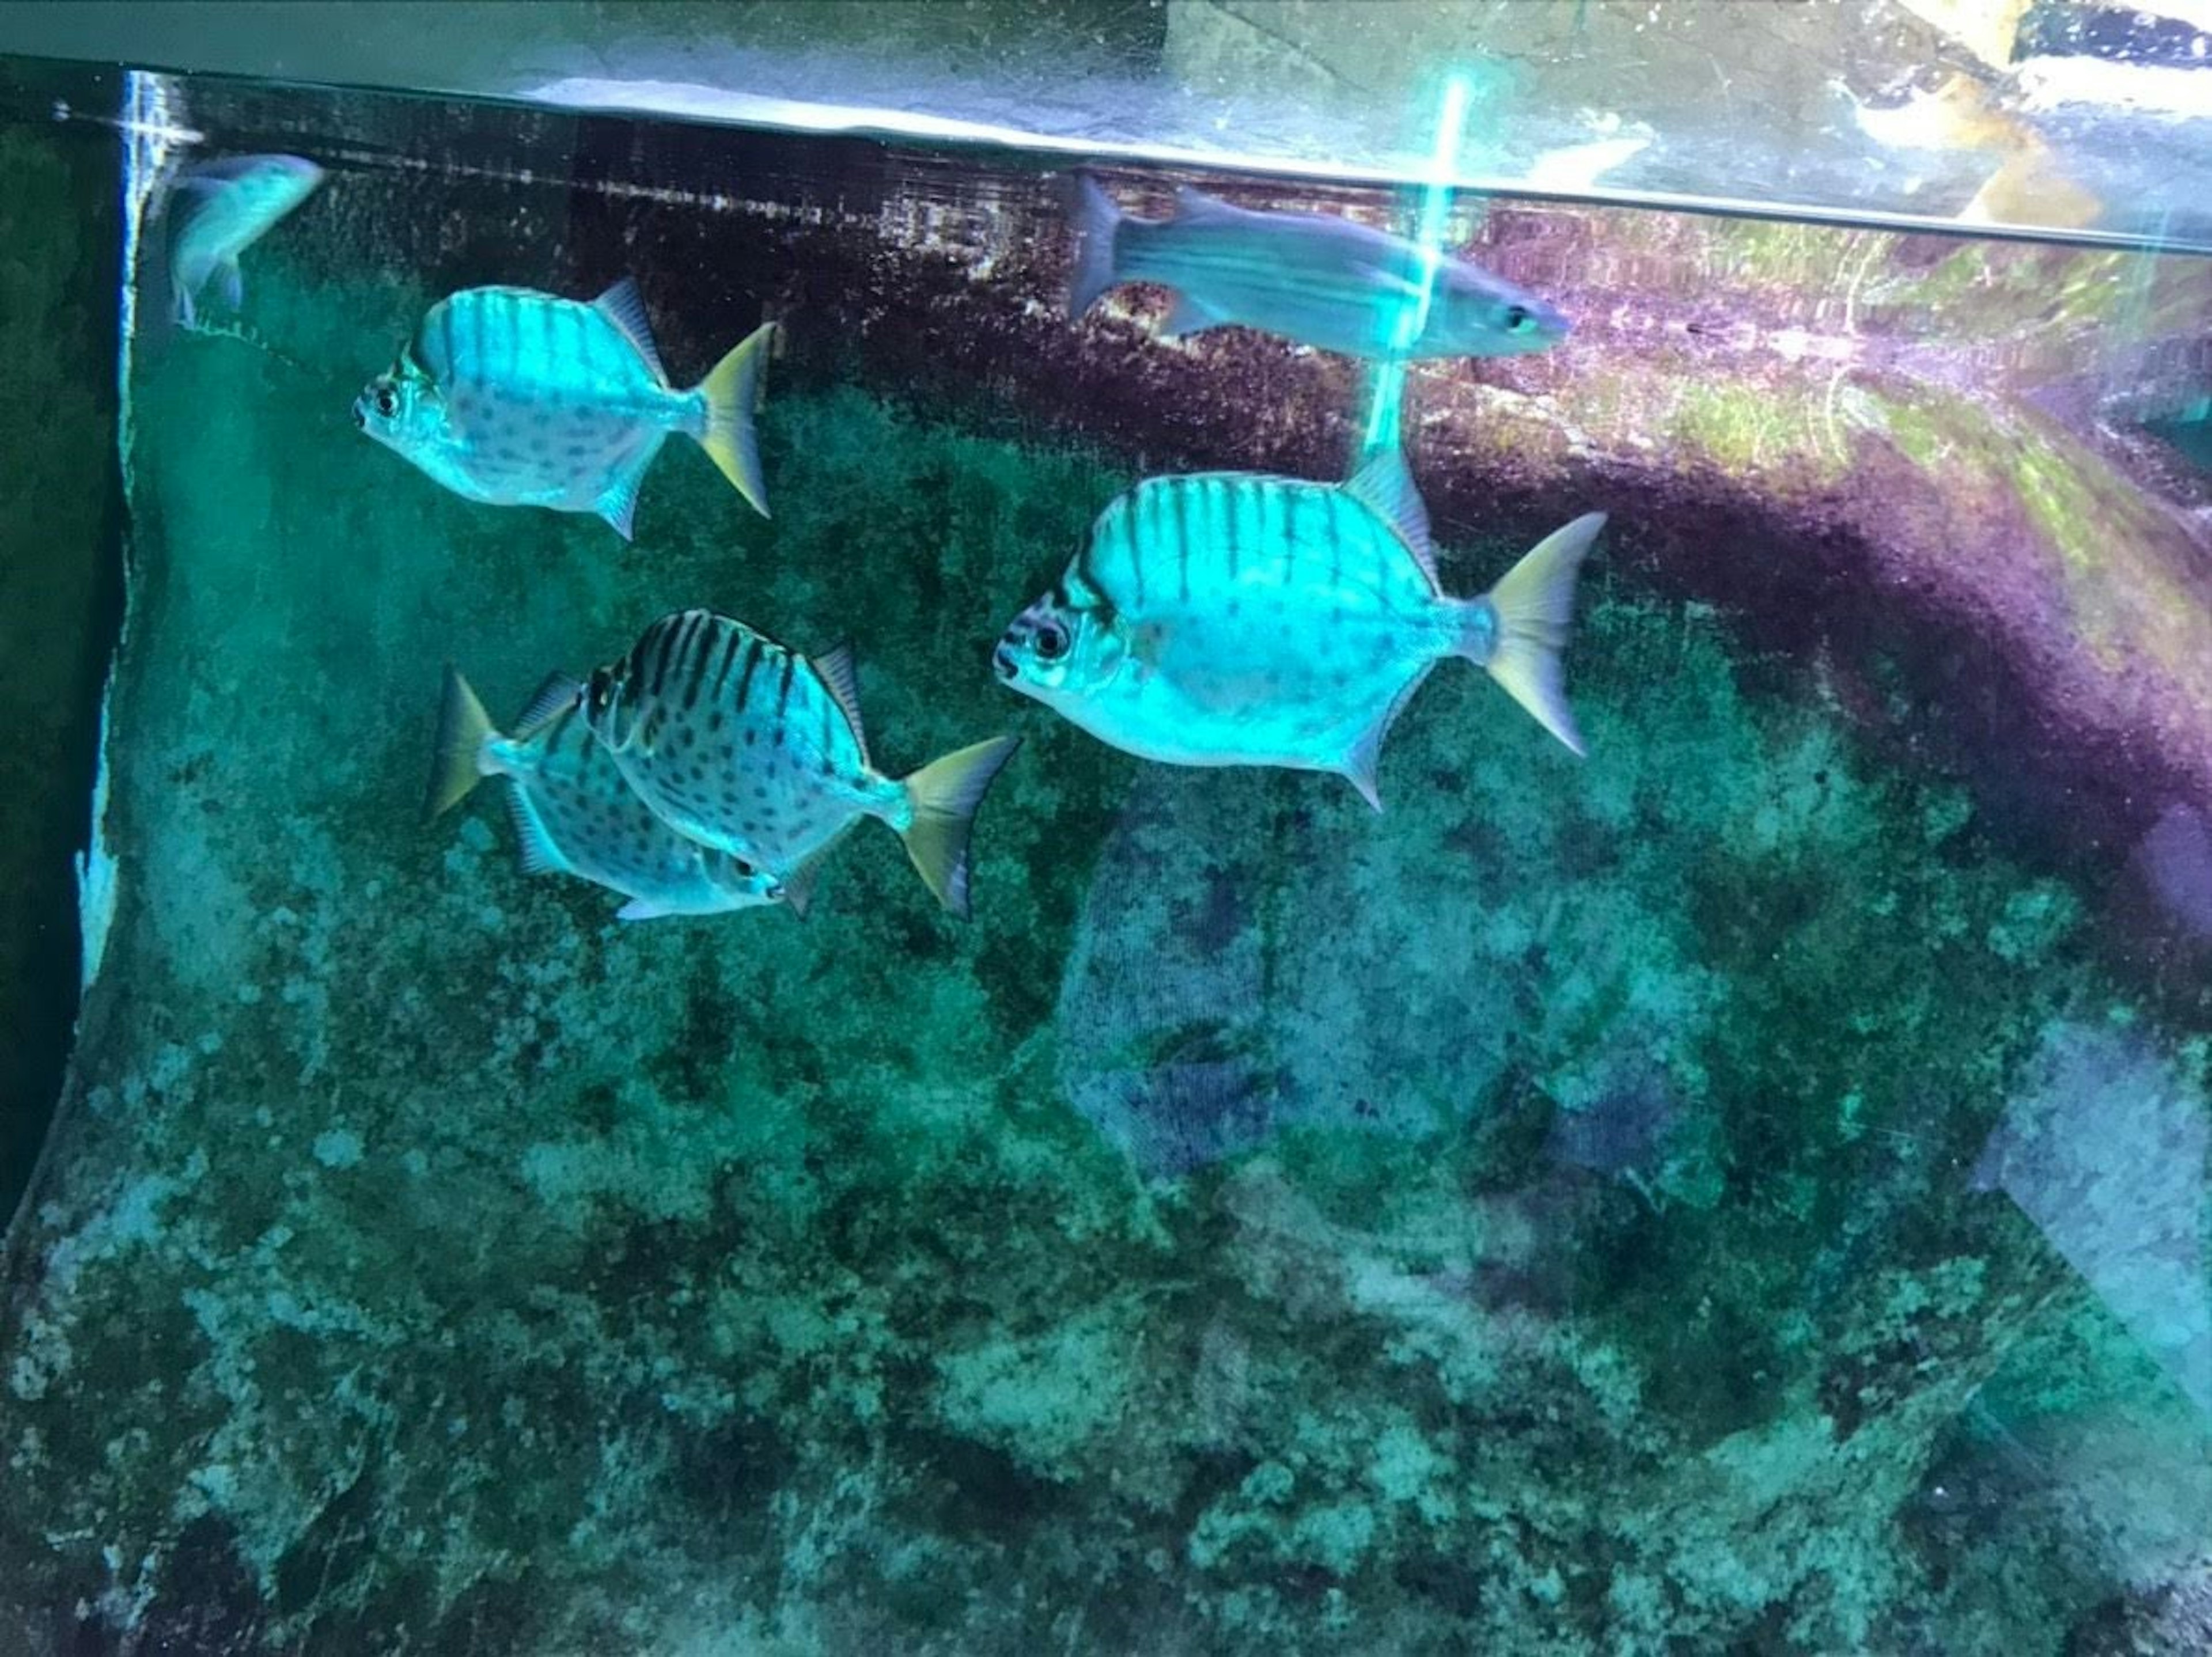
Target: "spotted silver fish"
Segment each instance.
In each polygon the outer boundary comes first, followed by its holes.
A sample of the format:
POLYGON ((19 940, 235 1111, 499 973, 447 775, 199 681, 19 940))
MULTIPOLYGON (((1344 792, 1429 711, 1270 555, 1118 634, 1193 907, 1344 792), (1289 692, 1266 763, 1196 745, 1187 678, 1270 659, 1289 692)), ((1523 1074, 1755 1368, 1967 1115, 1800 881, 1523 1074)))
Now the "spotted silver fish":
POLYGON ((851 653, 843 646, 811 661, 733 619, 700 609, 664 616, 646 629, 623 659, 592 673, 581 700, 590 724, 632 785, 663 819, 685 835, 740 857, 782 878, 794 877, 860 816, 877 817, 898 834, 916 868, 945 908, 965 919, 969 907, 969 840, 974 814, 989 785, 1018 744, 1013 737, 997 737, 946 756, 899 780, 875 770, 862 733, 851 653))
POLYGON ((175 186, 181 206, 170 245, 170 276, 177 317, 186 328, 197 326, 198 299, 210 279, 219 278, 230 307, 237 311, 243 303, 243 284, 240 260, 244 252, 313 193, 325 176, 322 168, 304 158, 286 155, 258 155, 228 158, 193 166, 180 175, 175 186))
POLYGON ((685 838, 659 819, 635 793, 580 714, 578 683, 562 674, 550 677, 509 736, 497 731, 465 679, 447 668, 437 751, 424 815, 433 818, 461 800, 484 775, 505 779, 526 872, 558 871, 580 876, 628 897, 617 917, 629 921, 665 915, 718 913, 786 900, 803 913, 805 895, 736 857, 685 838))
POLYGON ((464 289, 433 307, 392 369, 372 380, 353 405, 357 426, 447 488, 471 501, 598 514, 629 539, 641 480, 672 432, 696 440, 750 505, 768 513, 752 419, 775 325, 767 323, 729 352, 697 387, 674 389, 662 369, 635 285, 626 277, 588 305, 517 287, 464 289))
POLYGON ((1376 775, 1380 747, 1392 723, 1440 659, 1457 655, 1480 665, 1576 754, 1584 750, 1562 689, 1559 654, 1568 634, 1577 570, 1605 519, 1582 517, 1542 541, 1482 598, 1448 597, 1437 581, 1425 510, 1395 451, 1381 454, 1344 486, 1235 472, 1156 478, 1137 484, 1102 511, 1059 582, 1012 622, 994 656, 1000 678, 1112 744, 1149 759, 1193 766, 1259 765, 1340 773, 1379 810, 1376 775))
POLYGON ((1404 319, 1420 307, 1426 262, 1416 243, 1339 216, 1242 209, 1188 186, 1176 190, 1174 215, 1159 222, 1123 215, 1093 178, 1077 173, 1067 186, 1077 246, 1069 316, 1079 319, 1107 289, 1125 282, 1147 282, 1173 289, 1176 300, 1160 331, 1169 337, 1231 324, 1259 329, 1319 349, 1368 359, 1506 355, 1544 350, 1567 335, 1569 323, 1553 307, 1462 258, 1441 257, 1418 332, 1401 348, 1395 335, 1404 319))

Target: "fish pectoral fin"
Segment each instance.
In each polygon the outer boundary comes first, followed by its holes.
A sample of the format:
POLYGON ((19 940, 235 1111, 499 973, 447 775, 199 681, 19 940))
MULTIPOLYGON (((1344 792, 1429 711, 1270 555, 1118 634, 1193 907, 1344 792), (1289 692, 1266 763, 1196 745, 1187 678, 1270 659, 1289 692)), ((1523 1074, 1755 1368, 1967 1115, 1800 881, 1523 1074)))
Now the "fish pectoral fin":
POLYGON ((625 922, 643 920, 665 916, 675 912, 654 901, 641 897, 634 897, 617 912, 617 919, 625 922))
POLYGON ((1200 302, 1178 291, 1172 308, 1158 329, 1160 337, 1174 338, 1224 325, 1225 320, 1200 302))
POLYGON ((510 815, 518 836, 521 869, 526 874, 574 872, 570 865, 544 827, 520 781, 512 781, 509 792, 510 815))

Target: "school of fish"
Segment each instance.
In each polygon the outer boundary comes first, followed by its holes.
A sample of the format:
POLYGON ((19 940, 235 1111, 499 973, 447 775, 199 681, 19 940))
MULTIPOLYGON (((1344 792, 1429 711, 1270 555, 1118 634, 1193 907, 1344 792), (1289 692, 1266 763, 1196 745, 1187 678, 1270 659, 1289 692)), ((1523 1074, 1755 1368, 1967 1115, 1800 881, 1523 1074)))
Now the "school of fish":
MULTIPOLYGON (((1113 747, 1157 762, 1194 767, 1260 766, 1341 775, 1378 811, 1383 739, 1437 665, 1454 657, 1477 665, 1577 756, 1585 745, 1565 694, 1563 662, 1578 571, 1607 520, 1586 513, 1542 539, 1480 595, 1454 597, 1440 580, 1425 510, 1401 453, 1377 452, 1342 483, 1227 471, 1146 477, 1105 504, 1057 579, 1008 622, 990 657, 998 680, 1113 747)), ((971 835, 980 803, 1021 744, 989 735, 900 776, 877 768, 863 730, 854 652, 844 644, 807 656, 748 621, 696 606, 657 616, 588 675, 550 674, 504 732, 457 668, 447 666, 425 818, 451 810, 485 777, 505 784, 523 871, 580 877, 623 898, 618 920, 712 915, 778 905, 804 916, 823 865, 864 817, 890 828, 940 908, 963 919, 971 912, 971 835)), ((472 502, 594 515, 631 540, 643 480, 672 434, 695 441, 750 507, 769 513, 755 422, 777 329, 766 322, 743 337, 695 386, 678 387, 663 368, 637 285, 625 276, 588 301, 511 285, 463 288, 430 306, 389 367, 370 379, 351 407, 357 428, 451 493, 472 502)), ((1126 215, 1088 172, 1063 181, 1073 250, 1068 315, 1081 319, 1109 288, 1134 282, 1170 292, 1163 337, 1235 325, 1364 360, 1507 355, 1547 349, 1569 332, 1559 310, 1480 266, 1339 216, 1245 209, 1184 186, 1164 220, 1126 215)), ((193 327, 210 281, 242 304, 241 256, 317 190, 323 170, 295 155, 213 161, 181 174, 169 260, 178 317, 193 327)))

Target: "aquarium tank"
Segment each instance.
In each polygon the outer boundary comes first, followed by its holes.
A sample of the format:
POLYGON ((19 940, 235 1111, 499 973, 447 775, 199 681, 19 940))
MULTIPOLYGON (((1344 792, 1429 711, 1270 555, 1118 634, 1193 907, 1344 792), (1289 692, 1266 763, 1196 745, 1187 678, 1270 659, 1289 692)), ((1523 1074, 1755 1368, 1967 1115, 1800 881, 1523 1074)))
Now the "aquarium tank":
POLYGON ((2200 0, 931 0, 923 3, 674 3, 0 6, 0 1657, 730 1657, 788 1654, 2063 1654, 2212 1652, 2212 11, 2200 0))

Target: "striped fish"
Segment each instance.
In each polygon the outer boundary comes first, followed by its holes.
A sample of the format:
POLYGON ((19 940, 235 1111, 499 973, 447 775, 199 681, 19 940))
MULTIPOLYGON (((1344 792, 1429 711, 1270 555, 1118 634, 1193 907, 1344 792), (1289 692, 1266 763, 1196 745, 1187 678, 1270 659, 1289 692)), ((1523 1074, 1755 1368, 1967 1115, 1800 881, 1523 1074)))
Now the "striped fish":
POLYGON ((185 328, 197 327, 199 296, 210 279, 219 279, 232 310, 242 307, 243 284, 240 260, 245 252, 304 201, 323 180, 325 172, 309 160, 288 155, 259 155, 228 158, 195 166, 180 174, 175 189, 185 202, 169 247, 171 282, 177 318, 185 328))
POLYGON ((1401 456, 1390 451, 1340 487, 1252 474, 1219 473, 1146 480, 1107 505, 1060 581, 1012 622, 994 652, 999 677, 1111 744, 1158 762, 1196 766, 1258 765, 1339 773, 1379 810, 1376 765, 1389 727, 1439 660, 1457 655, 1480 665, 1576 754, 1584 750, 1562 690, 1559 656, 1569 628, 1576 572, 1605 519, 1585 515, 1542 541, 1486 596, 1458 600, 1439 588, 1423 507, 1401 456))
POLYGON ((1425 270, 1420 249, 1413 242, 1340 217, 1241 209, 1188 186, 1176 189, 1173 216, 1157 222, 1122 215, 1093 178, 1079 173, 1071 178, 1068 204, 1077 242, 1069 317, 1079 319, 1109 288, 1124 282, 1149 282, 1174 290, 1175 303, 1160 331, 1170 337, 1231 324, 1260 329, 1316 348, 1369 359, 1507 355, 1544 350, 1565 336, 1569 324, 1552 306, 1463 258, 1440 258, 1428 310, 1418 333, 1401 351, 1395 337, 1407 311, 1418 307, 1425 270))
POLYGON ((514 735, 498 733, 465 679, 447 668, 437 754, 424 815, 432 818, 459 802, 483 775, 505 779, 526 872, 556 871, 580 876, 629 898, 617 917, 629 921, 665 915, 717 913, 786 900, 803 913, 803 895, 728 853, 687 840, 657 817, 633 791, 579 713, 579 685, 564 675, 551 677, 519 720, 514 735))
POLYGON ((943 907, 964 919, 969 911, 969 840, 974 811, 1018 741, 999 737, 945 756, 900 780, 875 771, 862 732, 851 652, 843 646, 810 661, 737 621, 702 609, 664 616, 647 628, 624 659, 592 674, 582 696, 586 716, 629 781, 663 819, 688 837, 732 853, 787 881, 803 878, 817 856, 860 816, 878 817, 900 835, 912 860, 943 907))
POLYGON ((698 442, 749 503, 767 514, 752 418, 774 325, 766 323, 726 355, 698 387, 675 390, 661 367, 635 285, 626 277, 588 305, 516 287, 465 289, 434 306, 392 368, 371 381, 353 404, 357 426, 447 488, 471 501, 598 514, 629 540, 641 481, 669 434, 679 433, 698 442))

